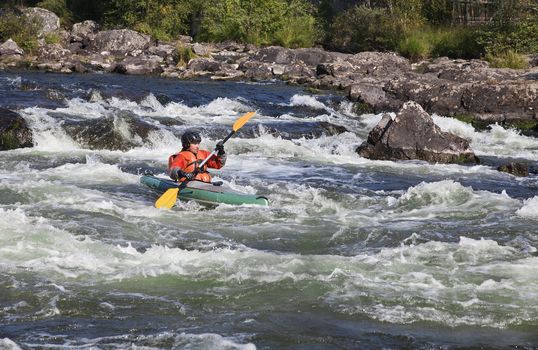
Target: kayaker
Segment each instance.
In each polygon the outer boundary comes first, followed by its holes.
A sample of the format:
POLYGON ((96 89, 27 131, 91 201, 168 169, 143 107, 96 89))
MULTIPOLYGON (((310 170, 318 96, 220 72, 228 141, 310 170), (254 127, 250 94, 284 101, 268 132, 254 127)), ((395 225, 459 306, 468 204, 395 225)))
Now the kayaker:
POLYGON ((170 156, 168 162, 168 167, 169 175, 174 181, 197 180, 210 183, 212 178, 207 168, 221 169, 226 163, 226 155, 222 141, 216 145, 217 154, 211 157, 208 162, 204 165, 202 169, 199 169, 199 164, 209 156, 211 152, 206 150, 199 149, 201 138, 200 134, 196 131, 187 130, 181 137, 182 147, 181 151, 170 156))

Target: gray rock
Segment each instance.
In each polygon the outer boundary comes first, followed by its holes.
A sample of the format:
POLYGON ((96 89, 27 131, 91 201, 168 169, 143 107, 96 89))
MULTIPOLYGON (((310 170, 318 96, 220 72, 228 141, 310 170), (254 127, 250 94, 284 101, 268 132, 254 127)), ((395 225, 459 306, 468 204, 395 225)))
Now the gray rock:
POLYGON ((95 36, 99 29, 99 25, 94 21, 90 20, 87 20, 82 22, 74 24, 71 31, 70 40, 72 42, 78 42, 83 44, 83 46, 88 46, 91 40, 95 39, 95 36))
POLYGON ((157 56, 141 56, 139 57, 128 57, 121 62, 117 63, 113 71, 122 74, 137 75, 158 74, 164 71, 160 65, 164 58, 157 56))
POLYGON ((16 42, 15 42, 11 39, 9 39, 3 43, 0 47, 0 55, 7 56, 19 55, 24 55, 24 51, 18 46, 16 42))
POLYGON ((404 104, 394 120, 385 115, 380 122, 369 135, 367 141, 357 148, 358 154, 369 159, 386 160, 424 160, 429 162, 450 163, 478 163, 479 161, 470 148, 468 141, 458 136, 441 131, 439 127, 435 125, 432 118, 416 103, 411 101, 404 104))
POLYGON ((38 31, 40 36, 53 32, 60 30, 60 20, 58 16, 54 13, 48 10, 42 8, 36 7, 31 7, 29 8, 25 8, 22 10, 25 16, 31 21, 35 22, 39 27, 38 31))
POLYGON ((148 35, 142 34, 132 30, 124 29, 119 30, 112 30, 102 31, 96 34, 94 39, 90 45, 91 49, 97 52, 108 51, 115 54, 122 55, 127 55, 138 50, 146 50, 150 45, 151 39, 148 35))
POLYGON ((192 49, 195 54, 199 56, 209 56, 212 51, 215 49, 211 47, 211 46, 207 44, 195 43, 196 44, 192 45, 192 49))
POLYGON ((143 121, 134 116, 127 113, 122 112, 114 117, 107 117, 89 120, 66 120, 63 126, 67 134, 78 142, 84 147, 91 149, 122 150, 123 151, 142 145, 147 139, 150 132, 158 130, 157 127, 143 121))
POLYGON ((50 60, 52 59, 56 60, 60 60, 71 56, 71 51, 63 48, 60 44, 46 44, 39 47, 38 50, 38 58, 50 60))
POLYGON ((519 177, 528 177, 529 175, 529 167, 528 165, 523 163, 512 162, 510 163, 501 165, 496 169, 501 172, 505 172, 519 177))
POLYGON ((222 63, 215 60, 211 58, 200 57, 198 58, 194 58, 189 61, 187 67, 194 72, 216 72, 222 69, 222 63))
POLYGON ((33 147, 33 142, 32 133, 27 124, 24 118, 23 118, 17 113, 0 107, 0 151, 7 150, 29 147, 33 147))
POLYGON ((281 47, 277 46, 272 46, 260 49, 252 58, 254 61, 258 61, 266 63, 287 64, 293 63, 295 61, 296 57, 294 50, 281 47))

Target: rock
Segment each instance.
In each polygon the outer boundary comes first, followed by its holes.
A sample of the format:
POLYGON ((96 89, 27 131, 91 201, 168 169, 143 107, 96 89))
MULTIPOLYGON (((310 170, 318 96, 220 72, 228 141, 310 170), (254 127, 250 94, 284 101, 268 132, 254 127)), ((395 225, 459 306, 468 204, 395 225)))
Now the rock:
POLYGON ((529 166, 526 164, 514 162, 504 164, 498 167, 497 170, 501 172, 505 172, 519 177, 525 177, 529 176, 529 166))
POLYGON ((195 72, 216 72, 222 69, 222 63, 215 60, 211 58, 200 57, 191 59, 188 63, 187 68, 195 72))
POLYGON ((118 30, 112 30, 102 31, 96 34, 94 40, 91 42, 90 47, 93 51, 99 52, 108 51, 114 54, 125 56, 137 50, 146 50, 150 45, 151 39, 148 35, 142 34, 132 30, 126 29, 122 29, 118 30))
POLYGON ((0 107, 0 151, 29 147, 33 147, 33 142, 32 133, 27 124, 24 118, 23 118, 17 113, 0 107))
POLYGON ((46 34, 60 30, 60 19, 55 13, 45 9, 37 7, 31 7, 29 8, 25 8, 22 10, 25 16, 31 21, 35 22, 39 28, 38 32, 40 36, 44 36, 46 34))
POLYGON ((177 40, 178 40, 179 43, 183 43, 185 44, 192 43, 193 39, 191 36, 185 35, 179 35, 177 40))
POLYGON ((46 44, 39 47, 38 50, 38 58, 50 60, 52 59, 57 60, 61 60, 72 55, 71 51, 63 48, 60 44, 46 44))
POLYGON ((253 61, 258 61, 268 63, 285 64, 289 64, 295 61, 296 56, 294 50, 276 46, 272 46, 260 49, 252 58, 253 61))
POLYGON ((163 60, 163 58, 158 56, 142 56, 138 57, 128 57, 121 62, 117 63, 113 71, 122 74, 137 75, 158 74, 164 71, 163 70, 160 64, 163 60))
POLYGON ((399 100, 389 98, 383 88, 384 87, 374 80, 370 82, 366 81, 350 85, 347 89, 347 96, 351 101, 355 101, 361 104, 361 113, 379 113, 386 111, 396 110, 404 103, 399 100))
POLYGON ((159 130, 157 127, 142 121, 136 117, 123 112, 113 117, 106 117, 97 119, 77 121, 67 119, 63 126, 67 134, 78 142, 84 147, 91 149, 122 150, 123 151, 142 145, 147 138, 150 132, 159 130))
POLYGON ((367 141, 357 148, 358 154, 369 159, 384 160, 424 160, 429 162, 450 163, 478 163, 479 161, 470 148, 468 141, 458 136, 442 131, 435 125, 431 116, 426 113, 419 104, 411 101, 405 103, 393 121, 388 115, 384 116, 380 122, 370 133, 367 141))
POLYGON ((274 78, 272 66, 267 63, 254 62, 250 61, 247 61, 240 64, 239 69, 245 73, 245 77, 252 80, 269 80, 274 78))
POLYGON ((94 21, 90 20, 87 20, 82 22, 74 24, 71 31, 70 40, 72 42, 77 42, 82 43, 84 47, 89 45, 91 40, 95 39, 95 36, 99 29, 99 25, 94 21))
POLYGON ((201 56, 209 56, 210 54, 213 50, 213 48, 208 45, 199 43, 194 43, 196 44, 192 45, 192 50, 196 55, 201 56))
POLYGON ((163 58, 174 55, 173 54, 176 49, 174 46, 167 44, 159 44, 156 46, 151 46, 147 51, 149 54, 159 56, 163 58))
POLYGON ((24 51, 18 46, 16 42, 15 42, 11 39, 9 39, 3 43, 0 47, 0 55, 3 56, 7 56, 20 55, 18 56, 24 55, 24 51))
POLYGON ((335 73, 333 68, 331 65, 323 64, 318 64, 316 67, 316 76, 318 76, 329 75, 334 77, 335 75, 335 73))
POLYGON ((336 61, 340 58, 344 58, 348 55, 326 51, 322 49, 318 48, 300 48, 294 50, 295 56, 295 61, 300 61, 306 65, 311 67, 315 67, 320 64, 325 63, 331 63, 336 61))
POLYGON ((398 76, 403 72, 407 72, 411 71, 411 65, 408 60, 393 53, 373 52, 363 52, 347 57, 344 61, 351 64, 355 72, 372 76, 386 77, 385 78, 398 76))

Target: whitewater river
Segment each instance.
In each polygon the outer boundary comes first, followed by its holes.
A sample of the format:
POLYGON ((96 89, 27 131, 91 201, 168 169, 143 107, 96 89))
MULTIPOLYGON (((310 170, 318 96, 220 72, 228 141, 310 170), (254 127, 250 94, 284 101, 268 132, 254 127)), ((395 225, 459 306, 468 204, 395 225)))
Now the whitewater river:
POLYGON ((538 328, 538 140, 498 126, 480 132, 457 120, 434 115, 435 122, 443 129, 467 138, 484 164, 468 166, 366 160, 354 152, 382 115, 355 115, 349 102, 335 94, 312 95, 300 88, 276 83, 193 82, 115 75, 65 75, 19 72, 0 74, 0 106, 16 110, 26 119, 34 134, 35 147, 0 152, 0 348, 125 349, 259 349, 438 348, 481 347, 489 348, 538 347, 538 328), (139 176, 146 168, 163 177, 168 155, 179 150, 181 132, 188 127, 200 127, 204 136, 202 147, 212 149, 218 140, 213 130, 229 130, 237 118, 251 109, 258 112, 237 136, 227 141, 228 164, 213 175, 238 190, 268 196, 270 207, 220 205, 212 209, 181 201, 171 211, 153 208, 157 196, 139 183, 139 176), (66 133, 61 125, 69 121, 95 120, 113 116, 117 130, 134 145, 125 151, 89 149, 66 133), (521 179, 495 170, 495 166, 509 159, 531 162, 532 176, 521 179), (121 119, 129 114, 159 128, 144 140, 132 135, 121 119), (322 121, 346 127, 348 131, 337 136, 313 134, 308 127, 322 121))

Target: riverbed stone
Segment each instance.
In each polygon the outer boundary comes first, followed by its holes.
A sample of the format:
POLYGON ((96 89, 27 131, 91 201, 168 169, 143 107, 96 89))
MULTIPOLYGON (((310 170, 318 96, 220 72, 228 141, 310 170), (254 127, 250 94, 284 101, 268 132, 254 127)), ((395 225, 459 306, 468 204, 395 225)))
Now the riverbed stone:
POLYGON ((357 153, 363 157, 378 160, 424 160, 429 162, 448 163, 478 163, 479 161, 471 149, 468 141, 458 136, 442 131, 433 121, 430 115, 424 111, 418 103, 411 101, 404 104, 394 119, 387 115, 383 117, 379 124, 370 133, 367 141, 357 148, 357 153))
POLYGON ((499 171, 508 173, 518 177, 528 177, 529 175, 529 168, 528 164, 516 162, 509 162, 511 163, 503 164, 496 169, 499 171))
POLYGON ((0 108, 0 151, 22 148, 29 147, 33 147, 33 138, 32 133, 24 118, 17 113, 4 108, 0 108))

